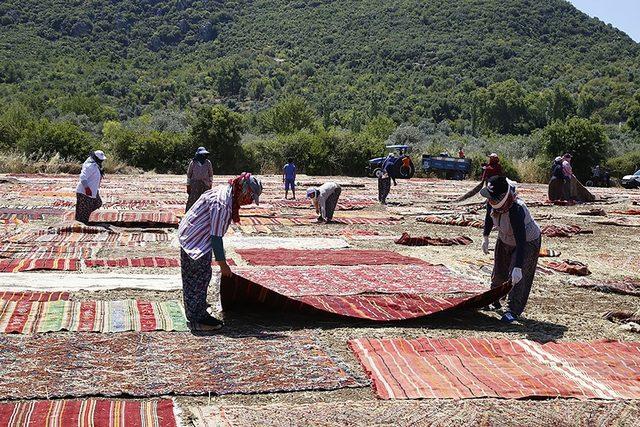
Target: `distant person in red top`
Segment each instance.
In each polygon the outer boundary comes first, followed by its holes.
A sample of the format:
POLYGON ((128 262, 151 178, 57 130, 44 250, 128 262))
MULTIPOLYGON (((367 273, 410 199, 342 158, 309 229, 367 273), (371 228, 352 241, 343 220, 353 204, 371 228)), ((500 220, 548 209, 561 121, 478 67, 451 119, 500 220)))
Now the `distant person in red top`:
POLYGON ((483 166, 483 172, 482 179, 485 183, 490 178, 494 176, 504 176, 503 170, 500 164, 499 158, 496 153, 489 154, 489 159, 488 164, 483 166))
POLYGON ((464 159, 465 157, 465 153, 462 147, 461 147, 458 154, 460 159, 464 159))

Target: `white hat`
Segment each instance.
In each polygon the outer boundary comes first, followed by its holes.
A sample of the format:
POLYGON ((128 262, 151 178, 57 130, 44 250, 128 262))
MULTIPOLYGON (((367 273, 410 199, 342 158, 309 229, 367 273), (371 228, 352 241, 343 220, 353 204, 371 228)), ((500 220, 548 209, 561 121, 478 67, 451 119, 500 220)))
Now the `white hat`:
POLYGON ((103 161, 107 158, 102 150, 95 150, 94 153, 95 157, 99 159, 101 161, 103 161))

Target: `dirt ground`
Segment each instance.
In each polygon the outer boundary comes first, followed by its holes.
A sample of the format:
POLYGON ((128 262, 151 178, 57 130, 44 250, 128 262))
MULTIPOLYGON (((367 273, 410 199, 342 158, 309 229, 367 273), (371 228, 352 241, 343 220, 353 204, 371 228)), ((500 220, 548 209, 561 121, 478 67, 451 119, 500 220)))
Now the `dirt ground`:
MULTIPOLYGON (((415 321, 384 324, 278 313, 246 312, 222 313, 226 324, 220 333, 237 336, 268 332, 304 330, 319 340, 325 348, 345 361, 353 372, 363 372, 346 343, 348 339, 366 337, 491 337, 512 339, 525 338, 542 342, 604 339, 632 341, 640 337, 604 319, 602 315, 611 310, 639 311, 640 298, 579 288, 567 284, 568 275, 556 273, 549 275, 537 274, 525 313, 519 321, 510 325, 499 323, 499 313, 479 311, 442 314, 415 321)), ((451 201, 474 186, 475 182, 453 182, 418 179, 400 182, 392 188, 388 207, 375 204, 356 211, 337 211, 336 217, 355 215, 362 217, 403 216, 392 225, 342 225, 276 226, 269 230, 271 236, 285 237, 308 236, 345 238, 352 248, 388 249, 433 263, 443 264, 463 274, 480 278, 489 284, 489 275, 466 260, 492 262, 491 254, 486 256, 481 252, 482 230, 477 228, 436 225, 415 221, 420 213, 451 211, 484 218, 479 196, 461 205, 451 201), (417 236, 446 237, 465 235, 474 241, 468 246, 434 247, 405 247, 393 243, 404 231, 417 236)), ((543 247, 562 251, 561 259, 572 259, 588 264, 594 278, 640 277, 640 228, 595 224, 597 217, 582 216, 577 213, 599 207, 608 212, 636 208, 633 202, 640 203, 640 190, 596 189, 600 202, 567 207, 542 205, 545 200, 546 186, 520 185, 520 193, 540 225, 553 224, 570 224, 593 230, 593 234, 586 234, 565 238, 543 238, 543 247)), ((190 417, 189 405, 238 405, 257 406, 269 404, 291 405, 309 403, 355 401, 373 406, 378 403, 371 387, 331 391, 190 397, 177 396, 176 401, 188 426, 190 417)), ((179 257, 175 229, 167 229, 170 239, 166 242, 151 242, 143 246, 99 248, 96 258, 151 256, 179 257)), ((181 299, 181 291, 163 292, 113 290, 96 292, 81 291, 72 294, 73 299, 117 299, 136 298, 154 300, 181 299)), ((341 200, 376 201, 376 180, 335 177, 331 178, 305 178, 300 181, 333 180, 340 183, 365 184, 365 188, 344 187, 341 200)), ((267 177, 263 206, 280 216, 313 216, 312 209, 272 207, 273 203, 282 201, 283 195, 276 177, 267 177)), ((185 198, 180 189, 182 178, 152 176, 136 178, 136 187, 160 183, 169 190, 156 196, 161 200, 185 198)), ((459 405, 482 412, 492 405, 518 408, 521 402, 505 400, 479 399, 464 402, 432 401, 433 405, 459 405)), ((2 206, 26 204, 51 205, 53 201, 20 196, 23 180, 2 192, 16 197, 3 200, 2 206)), ((16 233, 59 225, 61 218, 47 218, 4 231, 4 241, 16 233)), ((126 273, 179 274, 176 268, 85 269, 75 274, 117 271, 126 273)), ((131 197, 129 192, 117 190, 127 182, 127 177, 112 177, 102 196, 108 199, 131 197)), ((545 411, 549 411, 549 401, 530 401, 526 409, 531 412, 531 425, 543 425, 545 411)), ((217 278, 210 287, 209 300, 216 307, 217 278)), ((282 419, 276 422, 265 420, 265 424, 298 425, 295 419, 282 419)), ((558 400, 553 405, 571 409, 577 402, 558 400)), ((227 255, 239 265, 245 264, 229 247, 227 255)), ((600 402, 579 402, 582 409, 597 408, 600 402)), ((622 402, 637 414, 638 402, 622 402)), ((451 425, 477 425, 463 420, 451 420, 451 425)), ((136 196, 152 199, 155 195, 138 191, 136 196)), ((638 419, 622 420, 622 425, 634 425, 638 419)), ((490 419, 485 425, 500 424, 499 420, 490 419)), ((233 235, 243 234, 235 225, 233 235)), ((59 186, 68 187, 66 177, 59 186)), ((419 424, 430 425, 429 420, 422 420, 419 424)), ((353 419, 351 425, 359 425, 358 419, 353 419)), ((541 265, 551 259, 540 258, 541 265)), ((303 186, 297 196, 305 195, 303 186)), ((609 213, 610 217, 624 216, 609 213)))

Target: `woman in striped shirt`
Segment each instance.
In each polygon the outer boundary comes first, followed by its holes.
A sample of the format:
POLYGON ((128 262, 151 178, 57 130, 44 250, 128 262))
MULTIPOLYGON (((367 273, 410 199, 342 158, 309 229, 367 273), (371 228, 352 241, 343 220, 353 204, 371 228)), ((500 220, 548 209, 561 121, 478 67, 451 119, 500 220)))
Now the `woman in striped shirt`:
POLYGON ((233 274, 227 263, 222 239, 232 221, 236 223, 240 222, 239 210, 241 206, 259 202, 259 197, 262 191, 261 181, 249 173, 244 173, 227 184, 205 192, 189 210, 179 224, 179 240, 181 247, 181 269, 183 285, 183 294, 186 316, 191 323, 198 323, 219 329, 224 323, 208 314, 206 301, 207 289, 212 276, 212 254, 219 266, 222 276, 229 277, 233 274))

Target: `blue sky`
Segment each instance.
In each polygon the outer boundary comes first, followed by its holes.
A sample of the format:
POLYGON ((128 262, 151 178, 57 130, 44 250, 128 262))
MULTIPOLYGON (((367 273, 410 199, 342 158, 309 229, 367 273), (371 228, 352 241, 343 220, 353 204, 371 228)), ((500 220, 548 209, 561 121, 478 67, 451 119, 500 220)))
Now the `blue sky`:
POLYGON ((610 23, 615 27, 625 32, 637 42, 640 42, 640 0, 568 0, 575 6, 582 11, 593 17, 597 17, 606 23, 610 23))

